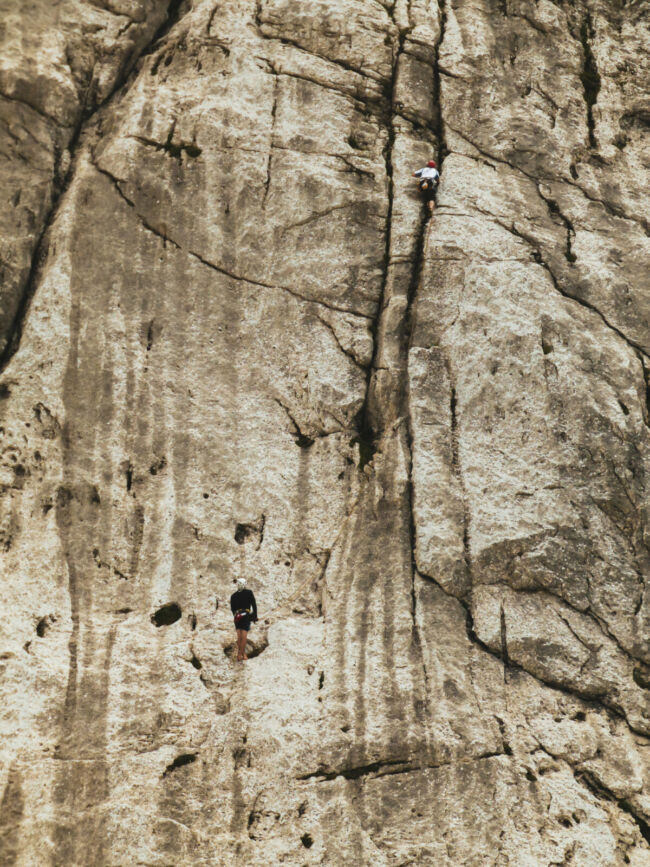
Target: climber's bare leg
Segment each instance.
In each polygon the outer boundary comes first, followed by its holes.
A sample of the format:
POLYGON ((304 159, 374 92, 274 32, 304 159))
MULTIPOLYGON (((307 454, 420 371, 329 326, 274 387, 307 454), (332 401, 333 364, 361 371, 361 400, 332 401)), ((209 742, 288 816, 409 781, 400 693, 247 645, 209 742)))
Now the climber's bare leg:
POLYGON ((247 659, 245 652, 246 648, 247 636, 247 630, 237 629, 237 660, 240 661, 247 659))
POLYGON ((435 206, 435 203, 432 199, 428 201, 428 207, 430 215, 434 215, 433 214, 435 206))

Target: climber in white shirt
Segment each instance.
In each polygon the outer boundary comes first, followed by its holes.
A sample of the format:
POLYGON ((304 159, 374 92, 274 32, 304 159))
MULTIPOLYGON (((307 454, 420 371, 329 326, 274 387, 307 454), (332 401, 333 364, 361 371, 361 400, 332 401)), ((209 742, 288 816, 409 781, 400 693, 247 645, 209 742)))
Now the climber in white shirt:
POLYGON ((430 214, 432 214, 435 206, 435 193, 440 177, 439 171, 438 171, 434 160, 430 160, 426 167, 414 172, 413 176, 418 178, 420 191, 424 194, 425 200, 427 203, 430 214))

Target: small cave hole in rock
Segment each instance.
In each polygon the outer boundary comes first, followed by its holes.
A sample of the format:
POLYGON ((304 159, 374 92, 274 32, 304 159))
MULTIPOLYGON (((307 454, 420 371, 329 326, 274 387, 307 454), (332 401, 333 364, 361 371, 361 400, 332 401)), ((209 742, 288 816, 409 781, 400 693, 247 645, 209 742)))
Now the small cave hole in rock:
POLYGON ((202 669, 202 664, 198 658, 193 654, 190 661, 193 667, 198 670, 202 669))
POLYGON ((633 670, 633 678, 636 684, 643 689, 650 690, 650 666, 639 663, 633 670))
POLYGON ((572 825, 571 821, 567 818, 562 818, 559 820, 559 824, 566 828, 570 828, 573 826, 572 825))
POLYGON ((237 544, 241 545, 250 539, 256 541, 256 547, 259 548, 263 542, 265 525, 266 521, 266 517, 263 513, 255 522, 243 522, 237 523, 234 534, 234 538, 237 544))
POLYGON ((126 490, 129 491, 131 490, 133 481, 133 466, 129 463, 125 472, 126 478, 126 490))
POLYGON ((251 767, 251 763, 250 754, 248 750, 242 747, 235 749, 232 753, 235 769, 246 767, 251 767))
POLYGON ((49 620, 47 616, 40 618, 36 626, 36 632, 38 637, 41 638, 45 636, 46 632, 49 627, 49 620))
POLYGON ((318 687, 320 691, 323 687, 324 683, 324 673, 322 670, 319 674, 319 676, 318 687))
POLYGON ((196 630, 197 624, 197 618, 195 614, 190 614, 188 617, 189 624, 192 631, 196 630))
POLYGON ((11 391, 9 387, 6 383, 0 383, 0 399, 7 399, 11 395, 11 391))
POLYGON ((166 465, 166 457, 164 456, 158 460, 151 465, 149 469, 150 474, 154 476, 164 469, 166 465))
MULTIPOLYGON (((268 639, 264 636, 260 636, 255 642, 247 641, 246 648, 246 654, 249 660, 250 660, 262 654, 268 646, 268 639)), ((226 644, 223 649, 225 655, 236 659, 236 642, 233 641, 226 644)))
POLYGON ((304 815, 307 809, 307 804, 304 802, 299 805, 298 812, 298 816, 301 817, 304 815))
POLYGON ((310 834, 306 833, 300 837, 303 846, 308 849, 312 847, 314 841, 310 834))
POLYGON ((623 402, 619 400, 619 404, 625 416, 629 416, 629 410, 628 408, 623 402))
POLYGON ((293 434, 295 441, 299 448, 303 449, 307 449, 311 447, 314 443, 314 439, 306 435, 299 431, 293 434))
POLYGON ((241 545, 254 531, 254 529, 251 525, 247 524, 237 523, 235 531, 234 538, 237 544, 241 545))
POLYGON ((182 754, 176 757, 166 768, 162 776, 164 777, 179 768, 195 762, 197 758, 197 753, 189 753, 185 754, 182 754))
POLYGON ((544 355, 547 355, 553 352, 553 347, 551 343, 545 338, 542 338, 542 347, 544 355))
POLYGON ((531 782, 535 782, 537 778, 536 777, 530 770, 527 770, 525 775, 527 779, 531 782))
POLYGON ((574 715, 573 719, 579 721, 584 721, 586 720, 586 716, 585 712, 581 711, 579 711, 574 715))
POLYGON ((182 614, 181 607, 176 603, 169 603, 164 605, 151 615, 151 622, 157 627, 167 626, 173 624, 181 618, 182 614))

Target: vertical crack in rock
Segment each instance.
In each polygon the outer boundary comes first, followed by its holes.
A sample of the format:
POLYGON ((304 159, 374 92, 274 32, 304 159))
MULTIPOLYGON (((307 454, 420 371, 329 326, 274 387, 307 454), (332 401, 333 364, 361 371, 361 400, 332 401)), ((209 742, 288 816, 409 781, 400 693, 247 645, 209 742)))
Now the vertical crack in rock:
POLYGON ((262 202, 262 209, 266 208, 266 203, 270 187, 274 145, 274 135, 276 119, 277 106, 279 86, 279 76, 276 72, 272 72, 274 79, 273 86, 273 92, 271 114, 271 122, 269 148, 266 171, 266 177, 262 202))
POLYGON ((507 632, 505 611, 502 603, 500 609, 500 633, 501 653, 504 664, 504 682, 507 682, 507 670, 509 663, 507 640, 507 632))
POLYGON ((78 148, 84 131, 92 122, 96 115, 121 91, 129 84, 129 77, 138 58, 148 53, 151 49, 169 30, 180 16, 181 8, 185 0, 169 0, 165 22, 147 44, 129 58, 122 71, 116 78, 114 85, 106 97, 93 108, 81 108, 78 119, 67 146, 70 157, 70 163, 67 171, 54 195, 50 209, 46 216, 32 255, 31 266, 23 287, 13 319, 8 329, 0 356, 0 374, 4 371, 19 347, 26 318, 33 298, 37 288, 42 268, 47 258, 49 249, 48 236, 75 173, 78 148))
POLYGON ((596 104, 601 85, 601 81, 598 69, 591 46, 591 41, 594 36, 593 24, 590 13, 587 12, 581 26, 580 36, 583 52, 583 68, 580 76, 583 87, 587 116, 588 137, 590 147, 595 150, 598 146, 595 134, 595 125, 593 113, 593 108, 596 104))
POLYGON ((463 555, 466 572, 469 578, 471 571, 471 563, 469 529, 469 518, 467 496, 464 483, 459 452, 459 439, 458 420, 457 397, 455 385, 455 379, 448 358, 446 364, 450 385, 450 407, 451 429, 452 471, 457 480, 461 493, 463 505, 463 555))
POLYGON ((645 385, 645 405, 643 408, 643 415, 646 426, 650 426, 650 359, 648 359, 640 353, 639 355, 643 369, 645 385))
POLYGON ((435 127, 435 131, 438 143, 438 161, 440 171, 448 151, 446 143, 441 96, 441 77, 439 65, 440 61, 440 51, 445 37, 447 21, 447 15, 446 0, 438 0, 439 18, 439 33, 434 49, 434 60, 433 97, 436 122, 435 127))
MULTIPOLYGON (((417 234, 409 282, 406 288, 406 304, 398 333, 397 368, 390 380, 393 393, 385 396, 383 407, 381 394, 373 395, 377 410, 375 437, 379 439, 405 421, 405 446, 407 450, 408 483, 407 487, 408 533, 411 555, 411 612, 413 640, 417 648, 422 667, 425 690, 425 703, 429 701, 429 676, 426 666, 417 618, 417 599, 416 582, 417 568, 415 551, 416 539, 413 481, 413 435, 409 404, 408 381, 408 357, 414 324, 414 306, 421 277, 425 257, 426 235, 429 224, 429 214, 425 212, 419 219, 415 229, 417 234), (398 415, 394 422, 391 413, 398 415)), ((374 336, 374 353, 370 371, 364 414, 367 433, 373 429, 368 420, 368 395, 378 388, 377 373, 380 367, 377 363, 379 341, 388 339, 386 315, 390 301, 389 275, 391 260, 392 223, 394 190, 393 167, 393 153, 396 138, 394 100, 400 60, 405 52, 405 42, 412 28, 410 3, 408 9, 409 27, 399 29, 397 54, 394 61, 390 93, 391 117, 386 159, 387 172, 389 179, 389 202, 383 287, 374 336)), ((439 1, 439 31, 435 46, 432 97, 435 123, 430 126, 437 144, 439 171, 446 154, 440 100, 439 54, 445 31, 446 15, 444 0, 439 1)))
MULTIPOLYGON (((143 55, 151 53, 155 50, 159 43, 171 30, 188 10, 188 0, 169 0, 166 17, 147 47, 140 53, 143 55)), ((210 24, 216 12, 216 8, 212 14, 210 24)))
POLYGON ((566 230, 567 235, 566 240, 566 246, 564 254, 566 259, 569 264, 574 264, 577 258, 572 248, 573 241, 575 238, 575 230, 572 222, 561 210, 557 202, 543 193, 540 185, 538 182, 537 187, 540 196, 546 204, 551 218, 555 221, 559 219, 562 223, 566 230))

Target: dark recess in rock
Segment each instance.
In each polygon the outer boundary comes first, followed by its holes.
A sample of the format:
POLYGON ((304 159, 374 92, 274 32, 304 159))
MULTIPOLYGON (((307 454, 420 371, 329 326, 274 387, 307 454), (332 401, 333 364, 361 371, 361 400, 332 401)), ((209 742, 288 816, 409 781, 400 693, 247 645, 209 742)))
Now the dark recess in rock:
POLYGON ((593 106, 596 104, 601 85, 601 81, 599 73, 591 47, 590 41, 593 37, 593 27, 591 19, 587 14, 582 24, 580 34, 583 49, 584 59, 581 80, 583 85, 585 102, 587 109, 587 120, 590 148, 597 148, 597 142, 595 136, 595 124, 593 114, 593 106))
POLYGON ((637 685, 646 690, 650 690, 650 667, 641 663, 636 665, 633 671, 633 678, 637 685))
POLYGON ((349 441, 351 446, 358 444, 359 450, 359 462, 358 467, 361 471, 365 466, 371 462, 376 452, 375 435, 367 416, 365 405, 355 420, 355 425, 358 433, 349 441))
MULTIPOLYGON (((264 635, 260 635, 256 640, 254 644, 251 642, 247 642, 246 653, 249 660, 258 656, 265 651, 268 646, 268 638, 264 635)), ((235 655, 236 645, 236 641, 228 642, 224 647, 224 654, 227 656, 231 656, 235 655)))
POLYGON ((248 524, 238 523, 235 530, 234 538, 237 544, 241 545, 254 531, 255 529, 252 525, 248 524))
POLYGON ((149 469, 150 474, 154 476, 156 475, 165 468, 167 462, 165 456, 163 456, 151 465, 149 469))
POLYGON ((642 132, 647 132, 650 128, 650 110, 638 109, 640 110, 630 111, 623 114, 619 121, 620 127, 625 130, 636 129, 642 132))
POLYGON ((160 608, 151 615, 151 622, 157 627, 167 626, 173 624, 181 618, 182 614, 181 607, 176 603, 168 603, 160 608))
POLYGON ((264 530, 266 521, 266 517, 263 513, 255 522, 240 522, 236 524, 234 539, 238 545, 242 545, 249 539, 256 541, 256 550, 259 550, 264 538, 264 530))
POLYGON ((166 768, 162 775, 164 777, 171 773, 175 770, 182 767, 193 763, 197 760, 198 753, 187 753, 177 756, 166 768))

